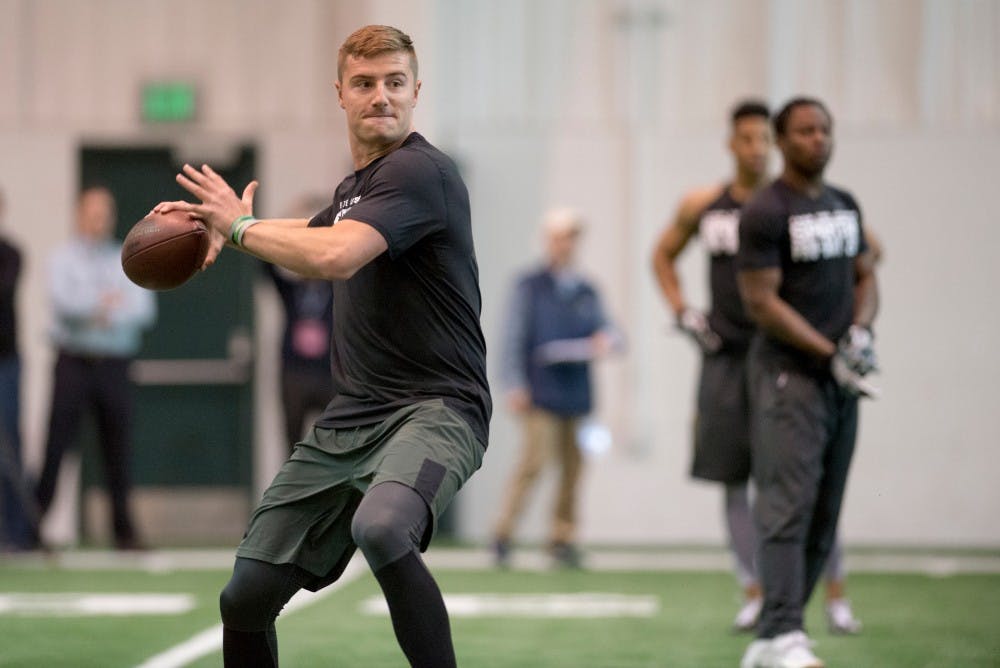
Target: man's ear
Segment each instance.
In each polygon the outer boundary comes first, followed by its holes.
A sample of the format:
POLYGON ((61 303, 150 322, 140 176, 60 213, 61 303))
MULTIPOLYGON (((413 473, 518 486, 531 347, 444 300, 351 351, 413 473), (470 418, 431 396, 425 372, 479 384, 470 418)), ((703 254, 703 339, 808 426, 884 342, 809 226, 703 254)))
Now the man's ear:
POLYGON ((417 80, 415 84, 414 95, 414 100, 413 105, 415 108, 422 83, 421 80, 417 80))
POLYGON ((345 108, 343 100, 341 82, 338 80, 333 82, 338 94, 338 102, 342 109, 345 108))

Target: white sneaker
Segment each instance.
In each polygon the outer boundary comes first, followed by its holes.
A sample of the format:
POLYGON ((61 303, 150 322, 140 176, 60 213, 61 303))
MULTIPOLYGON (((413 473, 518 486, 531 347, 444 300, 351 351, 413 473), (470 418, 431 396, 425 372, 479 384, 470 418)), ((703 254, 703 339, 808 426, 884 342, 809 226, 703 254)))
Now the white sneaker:
POLYGON ((767 668, 772 665, 773 653, 773 639, 758 639, 752 641, 745 651, 740 663, 740 668, 767 668))
POLYGON ((813 643, 803 631, 797 630, 779 635, 772 639, 771 649, 772 655, 771 663, 765 665, 769 668, 825 668, 824 662, 813 654, 811 650, 813 643))
POLYGON ((826 608, 826 613, 829 631, 833 634, 845 635, 852 635, 860 633, 862 626, 862 622, 854 617, 852 609, 849 602, 846 598, 838 598, 827 601, 826 608))
POLYGON ((734 619, 733 624, 733 631, 742 633, 753 631, 756 627, 759 619, 763 603, 763 597, 753 597, 745 599, 743 604, 734 619))

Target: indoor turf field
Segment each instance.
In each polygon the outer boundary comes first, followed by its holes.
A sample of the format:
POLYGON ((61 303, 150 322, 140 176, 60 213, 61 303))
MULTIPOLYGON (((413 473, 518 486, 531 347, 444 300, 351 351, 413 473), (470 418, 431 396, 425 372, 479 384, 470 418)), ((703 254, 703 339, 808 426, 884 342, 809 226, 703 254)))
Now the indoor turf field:
MULTIPOLYGON (((728 626, 736 607, 736 591, 721 550, 590 550, 587 570, 550 570, 544 555, 534 551, 519 552, 511 571, 494 571, 484 550, 441 548, 431 550, 430 562, 448 601, 459 664, 474 668, 643 668, 736 666, 749 637, 730 634, 728 626)), ((0 561, 0 666, 81 668, 221 666, 216 596, 228 577, 229 551, 166 551, 126 557, 99 552, 64 553, 47 559, 36 557, 0 561)), ((1000 667, 1000 555, 989 553, 939 554, 862 552, 848 554, 850 596, 865 629, 858 637, 837 637, 827 633, 819 600, 812 600, 806 623, 829 666, 899 668, 1000 667)), ((405 667, 375 581, 356 558, 342 584, 318 595, 294 600, 278 622, 281 666, 405 667)))

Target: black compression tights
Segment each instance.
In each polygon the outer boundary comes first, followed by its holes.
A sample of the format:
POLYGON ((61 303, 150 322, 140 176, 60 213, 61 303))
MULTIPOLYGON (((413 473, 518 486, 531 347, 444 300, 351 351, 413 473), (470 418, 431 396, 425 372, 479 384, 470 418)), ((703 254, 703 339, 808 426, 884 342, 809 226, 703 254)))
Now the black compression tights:
MULTIPOLYGON (((366 557, 382 589, 388 604, 396 637, 411 666, 418 668, 451 668, 456 665, 447 612, 439 589, 419 555, 420 542, 431 518, 424 500, 415 491, 399 483, 385 482, 369 489, 355 514, 352 524, 352 537, 366 557)), ((278 665, 277 642, 274 622, 278 614, 294 593, 312 579, 313 575, 292 564, 277 565, 251 559, 237 558, 232 577, 219 598, 225 635, 223 646, 225 666, 245 668, 272 668, 278 665)))
POLYGON ((448 616, 440 590, 420 557, 420 543, 430 521, 430 513, 422 497, 409 487, 395 482, 385 482, 369 489, 357 510, 352 525, 352 534, 355 542, 363 552, 381 587, 389 608, 395 636, 413 668, 452 668, 456 665, 448 616))
POLYGON ((307 582, 312 578, 311 574, 292 564, 272 564, 252 559, 237 557, 232 577, 220 595, 220 610, 223 623, 223 651, 225 667, 272 668, 278 665, 277 639, 274 622, 281 610, 291 597, 307 582))

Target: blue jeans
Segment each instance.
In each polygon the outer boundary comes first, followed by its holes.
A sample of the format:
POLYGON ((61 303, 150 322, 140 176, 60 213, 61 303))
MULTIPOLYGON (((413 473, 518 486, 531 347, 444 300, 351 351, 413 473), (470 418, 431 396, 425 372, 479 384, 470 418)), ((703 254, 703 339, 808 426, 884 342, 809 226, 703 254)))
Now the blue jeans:
POLYGON ((34 541, 34 533, 29 517, 30 509, 33 499, 26 481, 21 461, 20 411, 20 386, 21 364, 17 354, 0 359, 0 511, 0 543, 15 548, 30 548, 34 541))

